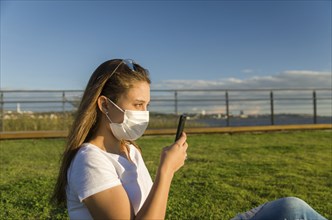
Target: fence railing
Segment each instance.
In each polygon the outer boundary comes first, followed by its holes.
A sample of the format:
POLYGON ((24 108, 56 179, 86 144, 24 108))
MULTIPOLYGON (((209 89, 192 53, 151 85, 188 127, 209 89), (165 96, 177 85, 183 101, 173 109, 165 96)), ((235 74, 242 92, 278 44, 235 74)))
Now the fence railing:
MULTIPOLYGON (((191 119, 208 126, 226 126, 249 125, 265 125, 307 123, 315 124, 320 123, 331 123, 332 109, 332 88, 318 88, 316 89, 239 89, 217 90, 186 90, 182 89, 172 90, 151 90, 151 97, 150 112, 153 114, 166 114, 177 115, 183 113, 187 113, 191 119)), ((51 120, 53 114, 53 119, 57 117, 61 114, 65 115, 69 113, 75 112, 79 104, 83 91, 81 90, 0 90, 0 131, 6 131, 9 125, 11 120, 20 119, 21 115, 29 116, 30 119, 40 119, 51 120)))

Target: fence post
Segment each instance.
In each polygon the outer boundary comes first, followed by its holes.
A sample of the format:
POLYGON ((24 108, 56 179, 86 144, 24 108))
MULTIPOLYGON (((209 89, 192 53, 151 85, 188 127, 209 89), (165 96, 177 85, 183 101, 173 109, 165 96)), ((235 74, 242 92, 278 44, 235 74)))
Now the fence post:
POLYGON ((271 112, 271 125, 274 125, 274 102, 273 91, 270 91, 270 106, 271 110, 270 108, 271 112))
POLYGON ((0 91, 0 116, 1 114, 0 118, 1 116, 0 121, 1 119, 0 124, 0 130, 1 132, 4 131, 4 104, 3 93, 4 92, 0 91))
POLYGON ((225 94, 226 108, 226 125, 229 126, 230 125, 229 116, 229 100, 228 91, 226 90, 225 94))
POLYGON ((316 96, 316 92, 314 89, 313 94, 313 120, 314 124, 317 124, 317 101, 316 96))
POLYGON ((174 102, 175 105, 175 115, 178 115, 178 101, 177 94, 177 90, 175 90, 174 93, 174 97, 175 101, 174 99, 175 103, 174 102))
POLYGON ((65 101, 66 103, 65 91, 63 91, 62 94, 62 112, 64 116, 65 110, 65 101))

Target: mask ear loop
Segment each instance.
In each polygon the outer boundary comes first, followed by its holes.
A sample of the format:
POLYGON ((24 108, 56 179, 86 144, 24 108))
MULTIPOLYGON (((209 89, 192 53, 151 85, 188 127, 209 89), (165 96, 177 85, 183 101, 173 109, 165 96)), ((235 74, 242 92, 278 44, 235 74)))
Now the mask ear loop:
POLYGON ((106 110, 105 113, 105 115, 110 122, 113 123, 109 116, 108 115, 109 112, 106 110))
MULTIPOLYGON (((123 110, 111 100, 108 98, 107 97, 108 101, 109 101, 119 110, 124 113, 126 112, 123 110)), ((108 119, 111 123, 113 123, 109 116, 108 117, 108 112, 109 111, 105 110, 105 114, 108 119)))
POLYGON ((117 109, 124 113, 126 111, 122 109, 111 100, 108 98, 107 98, 117 109))

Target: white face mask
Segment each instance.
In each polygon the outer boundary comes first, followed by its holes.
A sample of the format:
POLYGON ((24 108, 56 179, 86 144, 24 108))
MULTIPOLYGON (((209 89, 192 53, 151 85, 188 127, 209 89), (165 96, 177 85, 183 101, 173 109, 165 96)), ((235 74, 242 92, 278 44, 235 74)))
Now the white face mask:
POLYGON ((139 111, 127 110, 123 110, 113 102, 109 99, 108 99, 111 103, 121 111, 124 113, 124 119, 122 123, 116 123, 112 122, 108 115, 108 112, 104 113, 110 122, 110 127, 112 131, 114 136, 119 140, 135 140, 142 136, 146 129, 148 125, 149 119, 149 111, 139 111))

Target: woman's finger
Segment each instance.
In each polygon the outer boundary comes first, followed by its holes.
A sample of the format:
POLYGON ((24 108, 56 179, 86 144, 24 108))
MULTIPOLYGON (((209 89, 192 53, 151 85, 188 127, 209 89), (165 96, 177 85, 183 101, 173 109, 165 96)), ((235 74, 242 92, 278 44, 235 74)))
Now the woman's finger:
POLYGON ((175 143, 179 144, 179 146, 182 146, 186 141, 187 137, 185 132, 182 132, 181 136, 180 137, 175 143))

